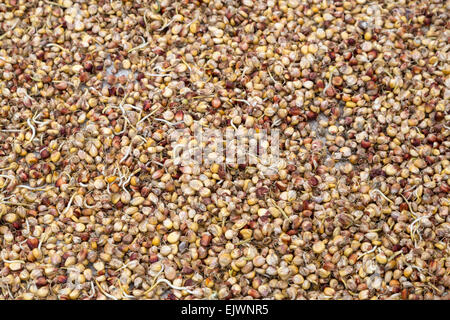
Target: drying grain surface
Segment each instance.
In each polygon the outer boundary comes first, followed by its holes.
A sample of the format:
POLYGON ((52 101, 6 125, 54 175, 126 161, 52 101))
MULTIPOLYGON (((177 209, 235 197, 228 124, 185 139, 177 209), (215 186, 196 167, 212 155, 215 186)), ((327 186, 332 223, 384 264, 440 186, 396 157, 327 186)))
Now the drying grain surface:
POLYGON ((0 3, 0 299, 423 299, 448 299, 450 282, 449 237, 450 114, 449 1, 310 1, 291 0, 75 1, 65 0, 41 1, 7 0, 0 3), (169 135, 180 128, 195 132, 199 128, 280 131, 280 159, 269 176, 259 164, 180 165, 174 160, 169 135))

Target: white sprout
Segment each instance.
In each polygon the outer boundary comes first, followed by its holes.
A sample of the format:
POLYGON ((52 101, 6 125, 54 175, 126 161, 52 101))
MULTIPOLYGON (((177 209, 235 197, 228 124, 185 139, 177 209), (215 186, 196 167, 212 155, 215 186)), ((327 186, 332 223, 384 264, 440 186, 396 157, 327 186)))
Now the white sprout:
POLYGON ((270 199, 272 203, 272 205, 278 209, 283 215, 287 220, 290 220, 290 218, 283 209, 276 204, 275 200, 271 199, 270 199))
POLYGON ((153 114, 149 114, 137 122, 136 126, 140 124, 140 123, 144 121, 152 115, 153 114))
POLYGON ((61 144, 58 149, 58 151, 61 151, 64 146, 66 145, 67 141, 65 141, 62 143, 61 144))
POLYGON ((411 237, 412 237, 414 241, 415 247, 417 247, 417 243, 415 238, 415 234, 417 233, 419 237, 420 241, 422 241, 422 237, 418 229, 419 229, 419 225, 417 228, 413 228, 415 224, 421 221, 423 219, 428 218, 432 215, 426 215, 419 217, 414 220, 410 225, 410 227, 411 237))
POLYGON ((238 131, 238 129, 233 122, 234 121, 230 121, 230 125, 232 126, 235 131, 238 131))
MULTIPOLYGON (((129 183, 131 179, 134 175, 135 174, 141 170, 140 168, 131 173, 123 183, 121 183, 122 189, 129 195, 130 195, 129 191, 125 189, 126 184, 128 184, 129 183)), ((121 179, 125 177, 126 176, 122 176, 121 179)), ((119 185, 120 187, 120 184, 119 185)))
POLYGON ((34 101, 36 100, 32 97, 25 91, 24 96, 25 94, 25 97, 29 98, 29 99, 34 101))
POLYGON ((121 163, 128 157, 131 152, 132 147, 130 145, 127 149, 126 153, 125 154, 119 162, 120 163, 121 163))
POLYGON ((121 292, 122 290, 122 295, 127 298, 132 299, 137 299, 135 297, 130 295, 126 294, 124 290, 122 288, 121 292))
POLYGON ((40 116, 43 114, 41 113, 39 113, 33 117, 32 120, 33 122, 41 125, 45 125, 49 123, 51 121, 46 121, 44 122, 36 120, 41 117, 40 116))
POLYGON ((176 15, 171 19, 173 20, 171 20, 163 26, 161 28, 157 29, 157 31, 161 31, 172 24, 175 20, 176 19, 176 15))
POLYGON ((371 190, 369 193, 369 194, 374 200, 374 193, 377 192, 386 200, 391 203, 393 203, 393 201, 385 196, 379 189, 373 189, 375 190, 371 190))
POLYGON ((248 101, 243 99, 239 99, 233 98, 232 100, 234 101, 243 102, 250 106, 252 106, 248 101))
POLYGON ((415 265, 409 265, 410 267, 419 271, 420 272, 424 272, 424 269, 415 265))
POLYGON ((183 290, 191 294, 195 294, 196 293, 188 289, 188 287, 182 287, 176 286, 171 283, 166 279, 160 279, 156 281, 155 286, 162 282, 167 284, 167 285, 173 289, 178 290, 183 290))
POLYGON ((269 69, 268 72, 268 73, 270 77, 274 83, 280 83, 274 79, 269 69))
POLYGON ((169 69, 164 69, 159 65, 155 66, 151 69, 153 70, 160 71, 158 72, 163 72, 169 69))
POLYGON ((32 136, 29 141, 30 142, 32 142, 35 137, 36 133, 36 129, 35 128, 32 124, 30 119, 27 119, 27 123, 30 128, 31 128, 32 132, 32 136))
POLYGON ((23 246, 24 243, 27 242, 27 239, 24 240, 20 242, 19 241, 19 246, 22 250, 26 250, 25 249, 23 246))
POLYGON ((71 205, 74 198, 76 194, 74 193, 71 197, 69 201, 69 202, 66 207, 63 211, 62 214, 66 213, 70 208, 71 205))
MULTIPOLYGON (((127 114, 124 108, 123 109, 123 105, 129 94, 127 93, 122 100, 118 106, 113 106, 110 108, 118 108, 120 109, 125 120, 125 123, 124 128, 120 133, 116 133, 119 134, 125 132, 126 124, 127 122, 131 124, 129 125, 132 125, 130 120, 128 119, 127 114)), ((102 112, 103 112, 108 108, 110 107, 106 106, 103 110, 102 112)))
POLYGON ((30 207, 32 205, 30 204, 22 203, 8 202, 4 201, 0 201, 0 204, 13 205, 26 206, 30 207))
MULTIPOLYGON (((146 294, 153 290, 159 283, 163 282, 173 289, 178 290, 184 290, 189 293, 191 294, 195 294, 194 292, 188 289, 188 287, 182 287, 176 286, 171 283, 166 279, 160 279, 155 282, 154 280, 152 286, 143 294, 146 294)), ((164 269, 164 265, 162 265, 161 269, 154 278, 155 279, 156 279, 160 276, 164 269)))
POLYGON ((172 75, 168 74, 163 74, 149 73, 145 73, 146 76, 153 77, 172 77, 172 75))
POLYGON ((68 52, 69 50, 57 44, 53 43, 50 43, 45 46, 47 47, 56 47, 64 51, 68 52))
POLYGON ((1 201, 2 200, 3 201, 8 200, 14 196, 15 195, 11 195, 7 197, 2 197, 1 201))
POLYGON ((99 289, 103 295, 109 298, 115 300, 119 300, 116 297, 110 294, 109 294, 101 288, 102 287, 98 284, 97 280, 95 280, 99 289))
POLYGON ((27 228, 27 232, 29 236, 31 233, 30 225, 29 224, 28 219, 25 219, 26 224, 27 228))
POLYGON ((125 175, 120 168, 119 170, 118 168, 119 180, 119 186, 121 186, 122 181, 125 176, 125 175))
MULTIPOLYGON (((140 37, 142 41, 142 44, 139 45, 133 48, 128 51, 129 53, 136 50, 139 50, 145 47, 150 43, 148 42, 146 42, 144 38, 141 35, 140 37)), ((145 19, 145 14, 144 17, 145 19)))
POLYGON ((161 274, 164 270, 165 266, 164 264, 163 264, 160 271, 158 272, 154 279, 157 279, 161 274))
POLYGON ((137 125, 142 122, 144 121, 152 115, 162 107, 160 106, 159 105, 156 109, 151 112, 146 116, 140 120, 138 121, 136 125, 137 125))
POLYGON ((139 135, 137 135, 135 136, 141 139, 141 143, 137 146, 140 146, 148 142, 147 141, 144 137, 143 137, 139 135))
POLYGON ((100 92, 94 87, 91 86, 89 87, 88 88, 94 91, 99 95, 103 97, 104 97, 101 92, 100 92))
POLYGON ((192 68, 188 65, 190 64, 186 64, 188 63, 183 59, 182 58, 180 59, 183 63, 184 64, 185 64, 187 68, 188 68, 190 72, 192 72, 192 68))
POLYGON ((194 19, 189 22, 186 26, 188 27, 193 23, 198 20, 198 16, 197 15, 194 19))
POLYGON ((21 260, 6 260, 3 256, 3 254, 0 255, 4 263, 10 263, 8 264, 15 263, 20 263, 25 264, 25 262, 21 260))
POLYGON ((0 130, 2 132, 21 132, 24 130, 20 129, 2 129, 4 130, 0 130))
POLYGON ((331 81, 332 81, 333 72, 336 70, 337 66, 333 66, 331 69, 330 74, 329 76, 327 85, 325 86, 322 93, 325 94, 329 87, 332 87, 331 81))
POLYGON ((131 180, 131 176, 129 177, 128 177, 126 181, 122 184, 122 188, 124 191, 125 192, 129 195, 127 196, 130 196, 130 194, 128 190, 126 189, 125 185, 131 180))
POLYGON ((246 71, 247 71, 248 68, 249 67, 245 66, 242 71, 242 73, 240 78, 242 81, 242 79, 244 76, 246 71))
POLYGON ((118 271, 128 267, 133 261, 136 261, 134 260, 130 261, 128 263, 124 264, 119 268, 115 271, 118 271))
POLYGON ((135 106, 134 106, 130 104, 125 104, 122 106, 127 107, 128 107, 138 111, 142 111, 142 108, 135 106))
POLYGON ((404 199, 407 204, 410 211, 413 216, 416 217, 417 215, 417 213, 413 211, 412 207, 408 200, 409 199, 407 199, 402 195, 401 195, 403 199, 404 199))
POLYGON ((118 280, 120 289, 121 289, 122 296, 130 299, 136 299, 135 297, 127 294, 123 288, 121 284, 121 280, 119 278, 118 280))
POLYGON ((154 160, 149 161, 156 164, 157 164, 163 167, 164 167, 164 164, 154 160))
POLYGON ((91 292, 89 296, 86 297, 90 299, 95 295, 95 288, 93 283, 92 281, 90 282, 91 286, 91 292))
POLYGON ((277 125, 281 124, 282 120, 280 119, 276 119, 278 120, 275 120, 271 126, 272 127, 279 126, 277 125))
POLYGON ((375 247, 368 251, 360 255, 359 255, 358 259, 360 259, 360 258, 373 252, 377 249, 377 246, 375 246, 375 247))
POLYGON ((419 186, 417 185, 414 186, 409 188, 403 191, 405 192, 403 193, 411 191, 417 188, 419 186))
POLYGON ((124 124, 124 126, 123 130, 117 133, 114 134, 118 135, 124 133, 127 129, 127 124, 129 121, 125 116, 124 117, 126 120, 124 124))
POLYGON ((6 284, 7 291, 11 299, 15 299, 14 298, 9 288, 9 286, 10 285, 6 284))
POLYGON ((47 190, 51 188, 53 187, 51 186, 47 186, 46 189, 44 189, 41 187, 33 187, 26 185, 17 185, 16 188, 23 188, 34 191, 40 191, 47 190))
MULTIPOLYGON (((84 207, 89 209, 94 208, 96 208, 96 204, 92 206, 91 206, 86 203, 86 199, 84 197, 83 203, 84 207)), ((109 188, 109 183, 108 186, 109 188)))
POLYGON ((48 236, 47 235, 45 232, 41 237, 37 248, 38 248, 39 252, 41 249, 42 243, 44 242, 44 238, 48 236))

